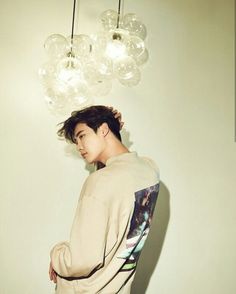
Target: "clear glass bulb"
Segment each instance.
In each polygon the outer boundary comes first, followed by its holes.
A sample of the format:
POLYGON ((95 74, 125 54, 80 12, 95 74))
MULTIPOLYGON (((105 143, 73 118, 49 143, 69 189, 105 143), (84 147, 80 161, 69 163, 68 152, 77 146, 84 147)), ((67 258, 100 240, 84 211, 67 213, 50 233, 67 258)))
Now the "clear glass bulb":
POLYGON ((73 105, 80 105, 84 104, 88 101, 89 97, 89 89, 87 83, 84 81, 82 81, 76 85, 78 86, 73 88, 73 92, 70 96, 71 102, 72 100, 73 105))
POLYGON ((149 56, 148 50, 145 48, 144 52, 138 56, 136 57, 135 58, 137 64, 140 65, 144 64, 148 60, 149 56))
POLYGON ((114 62, 114 72, 118 79, 129 79, 133 77, 136 71, 137 67, 135 60, 131 57, 127 56, 119 59, 114 62))
POLYGON ((140 70, 137 68, 134 70, 133 70, 132 74, 133 75, 128 78, 123 79, 119 79, 119 82, 123 85, 128 87, 132 87, 137 85, 140 82, 141 76, 140 70))
POLYGON ((141 22, 137 15, 132 13, 130 13, 123 16, 122 28, 128 30, 130 34, 135 35, 139 37, 143 40, 146 38, 147 32, 145 25, 141 22))
POLYGON ((141 55, 142 55, 145 49, 144 41, 140 38, 136 36, 132 36, 132 34, 127 40, 125 44, 127 48, 128 55, 136 59, 137 58, 141 55))
POLYGON ((115 29, 117 25, 118 13, 115 11, 110 9, 105 11, 100 15, 100 18, 103 26, 105 30, 108 30, 115 29))
POLYGON ((52 34, 54 35, 50 35, 46 40, 44 44, 44 47, 47 53, 51 59, 54 59, 61 58, 66 55, 68 44, 68 43, 65 37, 59 34, 52 34))
POLYGON ((55 79, 51 85, 46 89, 45 94, 45 99, 49 108, 52 113, 57 114, 65 114, 70 112, 70 111, 83 105, 86 106, 90 98, 89 90, 86 82, 77 83, 76 88, 74 85, 73 87, 61 81, 55 79))
POLYGON ((93 104, 93 99, 89 94, 88 96, 84 96, 76 97, 71 101, 70 108, 71 111, 70 112, 77 110, 79 110, 86 107, 94 105, 93 104))
POLYGON ((38 72, 39 76, 40 79, 43 85, 46 85, 51 79, 55 77, 56 67, 54 63, 46 63, 40 67, 38 72))
POLYGON ((69 95, 71 91, 71 86, 64 82, 64 81, 54 78, 50 80, 47 85, 45 85, 46 92, 48 93, 48 96, 53 97, 56 99, 57 95, 58 97, 60 96, 64 97, 69 95))
POLYGON ((98 32, 97 34, 93 34, 90 36, 92 41, 92 54, 97 56, 101 55, 104 50, 105 50, 107 42, 108 42, 109 38, 109 34, 106 33, 108 32, 98 32))
POLYGON ((66 57, 59 62, 57 66, 57 70, 56 75, 59 80, 71 86, 76 86, 77 83, 81 80, 83 80, 82 67, 81 63, 80 62, 77 58, 73 57, 66 57))
POLYGON ((71 36, 68 36, 67 38, 69 46, 68 46, 70 51, 72 51, 75 56, 82 57, 86 57, 91 53, 92 47, 92 42, 91 38, 88 35, 82 34, 78 35, 74 35, 72 39, 71 40, 71 36))
POLYGON ((58 92, 57 89, 55 92, 55 88, 51 87, 50 87, 46 89, 45 94, 45 101, 49 109, 52 113, 57 115, 60 114, 64 114, 66 109, 67 103, 67 99, 66 95, 58 92))
POLYGON ((122 29, 118 29, 111 31, 109 34, 109 40, 107 43, 105 51, 105 55, 110 58, 113 59, 120 58, 126 56, 127 54, 126 42, 129 37, 129 36, 128 32, 122 29))
POLYGON ((125 56, 127 52, 126 50, 126 46, 121 42, 117 40, 112 40, 114 41, 109 41, 107 44, 105 53, 109 58, 114 59, 116 58, 125 56))
POLYGON ((107 57, 103 56, 101 57, 97 60, 96 67, 98 71, 101 75, 106 76, 108 78, 112 76, 113 72, 113 64, 111 59, 109 58, 105 58, 107 57))
POLYGON ((96 96, 100 96, 107 95, 110 91, 112 86, 111 77, 107 75, 102 74, 99 70, 102 70, 98 67, 103 65, 98 63, 100 62, 93 61, 86 64, 85 63, 84 70, 84 77, 88 84, 88 86, 91 91, 92 95, 96 96))

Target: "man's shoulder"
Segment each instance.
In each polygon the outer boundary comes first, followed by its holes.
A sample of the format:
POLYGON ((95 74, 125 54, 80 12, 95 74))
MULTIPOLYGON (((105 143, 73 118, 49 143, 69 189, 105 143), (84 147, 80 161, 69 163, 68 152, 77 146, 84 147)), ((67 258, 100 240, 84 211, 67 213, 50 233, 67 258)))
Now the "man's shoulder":
POLYGON ((141 159, 145 161, 143 162, 145 162, 159 174, 160 174, 160 170, 156 162, 152 159, 148 157, 144 156, 142 156, 141 159))
POLYGON ((101 168, 103 169, 100 169, 91 173, 86 179, 84 183, 84 188, 85 186, 87 191, 93 189, 93 190, 99 187, 104 187, 104 185, 108 180, 109 173, 106 170, 106 168, 101 168))
POLYGON ((106 166, 103 168, 93 172, 89 175, 85 181, 84 186, 86 186, 86 190, 89 191, 93 190, 101 191, 103 190, 105 192, 111 188, 111 187, 119 185, 120 186, 122 182, 127 182, 128 178, 131 181, 134 177, 136 178, 142 176, 143 172, 147 176, 154 177, 158 179, 160 178, 160 171, 158 166, 154 160, 148 157, 144 156, 136 156, 135 160, 129 161, 121 161, 116 164, 110 166, 106 166))

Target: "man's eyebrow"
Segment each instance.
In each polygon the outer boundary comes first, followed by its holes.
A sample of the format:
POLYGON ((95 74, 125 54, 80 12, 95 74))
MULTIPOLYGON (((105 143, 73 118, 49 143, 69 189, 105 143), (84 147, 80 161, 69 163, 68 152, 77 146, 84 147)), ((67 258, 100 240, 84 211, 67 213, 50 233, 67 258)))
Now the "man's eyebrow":
POLYGON ((85 130, 81 130, 77 132, 74 137, 76 138, 85 130))

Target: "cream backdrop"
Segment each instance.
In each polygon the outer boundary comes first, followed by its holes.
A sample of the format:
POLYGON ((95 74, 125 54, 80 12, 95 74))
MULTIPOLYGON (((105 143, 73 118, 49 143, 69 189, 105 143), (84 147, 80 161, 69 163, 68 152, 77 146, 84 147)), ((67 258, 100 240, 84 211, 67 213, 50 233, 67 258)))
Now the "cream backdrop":
MULTIPOLYGON (((236 198, 236 144, 234 140, 235 125, 234 98, 234 2, 230 0, 160 0, 140 1, 125 0, 125 12, 136 12, 146 25, 148 30, 147 45, 151 56, 142 71, 142 79, 138 87, 128 88, 115 84, 109 96, 94 100, 96 104, 113 105, 122 112, 125 123, 124 137, 131 149, 155 159, 161 170, 161 189, 150 237, 143 252, 133 288, 132 294, 214 294, 236 294, 236 238, 235 234, 236 216, 235 212, 236 198)), ((0 294, 53 294, 54 285, 48 279, 49 251, 54 244, 68 238, 81 186, 88 173, 83 162, 72 147, 57 139, 56 124, 64 119, 52 116, 46 108, 36 71, 46 58, 43 47, 44 39, 52 33, 70 34, 72 1, 43 0, 39 1, 2 1, 0 3, 1 68, 0 107, 1 160, 0 253, 0 294)), ((91 33, 98 28, 99 14, 106 9, 117 7, 117 0, 81 0, 77 33, 91 33)))

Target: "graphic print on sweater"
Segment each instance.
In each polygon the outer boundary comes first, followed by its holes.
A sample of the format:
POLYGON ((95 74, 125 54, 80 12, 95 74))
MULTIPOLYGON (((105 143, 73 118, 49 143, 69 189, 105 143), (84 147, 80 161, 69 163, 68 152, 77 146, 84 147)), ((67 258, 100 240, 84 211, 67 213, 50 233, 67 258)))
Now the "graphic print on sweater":
POLYGON ((133 214, 131 220, 130 228, 127 237, 126 244, 126 248, 118 257, 126 260, 120 271, 127 271, 131 270, 135 268, 142 249, 149 232, 151 220, 152 219, 157 198, 159 191, 159 182, 155 185, 136 192, 135 193, 135 204, 133 214))

